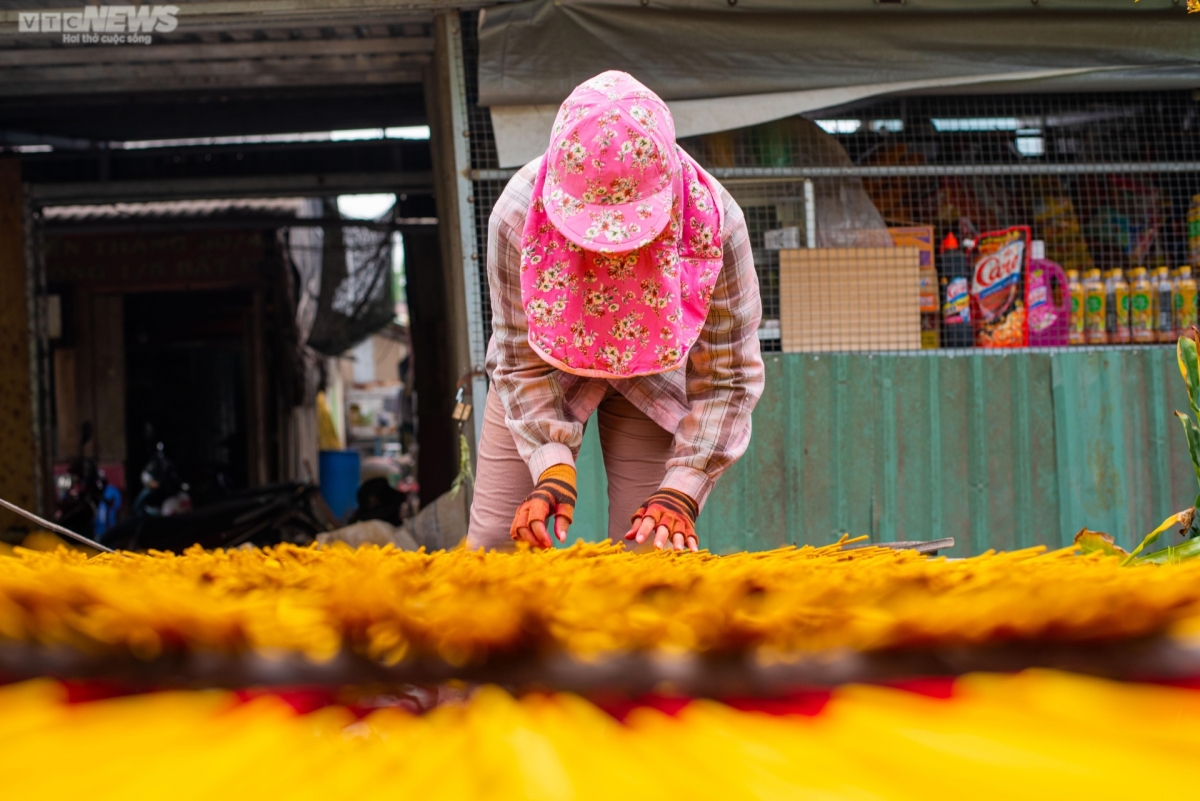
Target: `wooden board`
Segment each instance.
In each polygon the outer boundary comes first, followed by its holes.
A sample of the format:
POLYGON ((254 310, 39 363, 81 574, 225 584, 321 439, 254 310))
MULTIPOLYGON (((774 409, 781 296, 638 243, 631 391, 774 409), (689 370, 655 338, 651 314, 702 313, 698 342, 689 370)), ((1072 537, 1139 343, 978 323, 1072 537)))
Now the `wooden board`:
POLYGON ((78 455, 80 425, 78 416, 77 397, 76 349, 72 348, 55 348, 53 355, 54 385, 56 421, 56 436, 55 461, 67 461, 78 455))
POLYGON ((919 250, 914 247, 839 248, 787 249, 780 251, 780 317, 783 352, 814 352, 882 350, 914 350, 920 348, 919 276, 919 250))
POLYGON ((50 285, 68 284, 87 287, 94 292, 124 292, 173 291, 203 288, 256 285, 263 281, 264 265, 268 259, 267 240, 261 231, 218 230, 205 231, 168 231, 133 233, 120 232, 60 234, 47 237, 45 249, 47 280, 50 285))
POLYGON ((71 429, 64 429, 61 419, 59 435, 62 444, 71 443, 69 459, 78 454, 80 427, 87 421, 93 425, 92 441, 84 449, 84 454, 105 463, 123 463, 126 458, 126 390, 123 295, 112 293, 92 293, 85 287, 77 287, 75 324, 78 337, 74 355, 76 411, 74 420, 67 421, 71 429))
POLYGON ((102 462, 124 462, 127 455, 126 428, 126 390, 124 316, 124 295, 104 293, 92 295, 92 359, 95 411, 93 420, 96 443, 96 458, 102 462))

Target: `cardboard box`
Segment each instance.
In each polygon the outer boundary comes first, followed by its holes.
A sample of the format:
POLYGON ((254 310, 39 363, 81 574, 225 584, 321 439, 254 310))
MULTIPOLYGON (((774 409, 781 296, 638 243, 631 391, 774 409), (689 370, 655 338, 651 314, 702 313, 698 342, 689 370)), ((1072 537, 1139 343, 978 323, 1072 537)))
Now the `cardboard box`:
POLYGON ((915 350, 921 347, 919 284, 920 250, 915 247, 785 249, 780 251, 780 302, 781 344, 783 352, 813 352, 887 350, 915 350))
POLYGON ((933 227, 929 226, 914 226, 888 229, 896 247, 916 247, 919 252, 920 311, 925 312, 939 312, 939 287, 934 258, 935 248, 933 227))
POLYGON ((935 249, 934 232, 932 226, 908 226, 888 229, 895 245, 903 247, 917 247, 920 257, 919 287, 920 309, 922 314, 921 329, 921 349, 935 349, 939 346, 940 310, 940 284, 934 260, 935 249))

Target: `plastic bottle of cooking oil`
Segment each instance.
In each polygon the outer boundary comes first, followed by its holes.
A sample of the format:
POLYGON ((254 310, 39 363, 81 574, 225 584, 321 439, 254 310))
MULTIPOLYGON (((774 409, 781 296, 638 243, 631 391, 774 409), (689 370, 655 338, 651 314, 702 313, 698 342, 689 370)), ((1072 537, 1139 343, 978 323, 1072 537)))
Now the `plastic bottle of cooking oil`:
POLYGON ((1173 283, 1168 266, 1161 266, 1155 269, 1156 297, 1157 341, 1161 343, 1174 343, 1177 339, 1173 319, 1173 283))
POLYGON ((1070 307, 1068 336, 1070 345, 1081 345, 1085 343, 1084 326, 1085 291, 1078 270, 1072 269, 1067 271, 1068 281, 1068 287, 1071 303, 1070 307))
POLYGON ((1189 327, 1197 324, 1197 282, 1192 276, 1191 268, 1185 265, 1179 269, 1173 295, 1173 302, 1174 310, 1173 323, 1176 333, 1181 336, 1189 327))
POLYGON ((1155 341, 1155 297, 1156 291, 1154 285, 1148 276, 1145 268, 1137 267, 1131 271, 1132 279, 1130 293, 1130 321, 1133 343, 1151 343, 1155 341))
POLYGON ((1102 277, 1105 288, 1105 303, 1106 321, 1105 325, 1110 343, 1115 340, 1116 328, 1117 306, 1115 296, 1115 285, 1114 278, 1116 270, 1111 269, 1103 270, 1102 277))
MULTIPOLYGON (((1189 260, 1200 271, 1200 194, 1195 194, 1192 199, 1187 215, 1189 260)), ((1200 278, 1200 274, 1195 277, 1200 278)))
POLYGON ((1085 300, 1084 323, 1085 343, 1090 344, 1108 344, 1108 337, 1106 326, 1106 295, 1105 286, 1101 279, 1101 272, 1097 269, 1086 271, 1083 283, 1085 300))
POLYGON ((1115 269, 1111 271, 1112 301, 1114 308, 1113 315, 1115 322, 1115 327, 1110 332, 1110 343, 1117 344, 1127 344, 1131 342, 1130 310, 1130 286, 1126 280, 1122 270, 1115 269))

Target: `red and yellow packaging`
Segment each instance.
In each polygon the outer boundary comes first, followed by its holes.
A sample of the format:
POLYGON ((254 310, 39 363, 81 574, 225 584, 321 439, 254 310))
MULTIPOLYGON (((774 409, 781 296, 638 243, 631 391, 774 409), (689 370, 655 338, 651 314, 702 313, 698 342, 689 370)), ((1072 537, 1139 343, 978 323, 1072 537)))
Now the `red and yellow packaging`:
POLYGON ((1025 347, 1028 343, 1026 280, 1030 255, 1031 230, 1026 226, 1017 226, 1000 231, 985 233, 978 238, 970 255, 972 266, 972 280, 970 294, 972 320, 975 325, 976 346, 990 348, 1025 347))
POLYGON ((937 349, 939 341, 940 313, 940 291, 938 275, 934 262, 934 231, 932 226, 889 227, 888 231, 896 247, 916 247, 919 254, 919 295, 921 322, 921 349, 937 349))

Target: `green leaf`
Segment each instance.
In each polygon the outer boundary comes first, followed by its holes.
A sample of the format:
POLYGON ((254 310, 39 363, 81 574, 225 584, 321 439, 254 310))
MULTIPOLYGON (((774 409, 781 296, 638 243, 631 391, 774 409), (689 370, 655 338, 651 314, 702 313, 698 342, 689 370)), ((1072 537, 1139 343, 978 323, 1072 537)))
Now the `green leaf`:
POLYGON ((1195 519, 1195 506, 1170 516, 1157 528, 1145 536, 1141 542, 1122 564, 1127 565, 1136 562, 1137 557, 1150 545, 1157 541, 1163 532, 1177 524, 1185 531, 1190 529, 1195 519))
POLYGON ((1185 385, 1193 413, 1196 417, 1200 418, 1200 366, 1197 354, 1197 343, 1188 337, 1180 337, 1177 343, 1177 360, 1185 385))
POLYGON ((1113 537, 1103 532, 1089 530, 1085 527, 1075 535, 1074 543, 1078 551, 1085 554, 1099 551, 1110 556, 1123 556, 1128 557, 1129 553, 1115 543, 1113 537))
POLYGON ((464 485, 474 486, 475 479, 471 465, 469 444, 465 434, 460 433, 459 443, 460 447, 459 471, 452 483, 449 493, 451 498, 455 498, 464 485))
POLYGON ((1189 416, 1183 413, 1176 411, 1175 413, 1183 426, 1188 443, 1189 453, 1198 482, 1200 482, 1200 430, 1189 416))
POLYGON ((1147 564, 1170 564, 1200 557, 1200 539, 1190 539, 1181 544, 1170 547, 1132 560, 1131 565, 1135 566, 1147 564))

